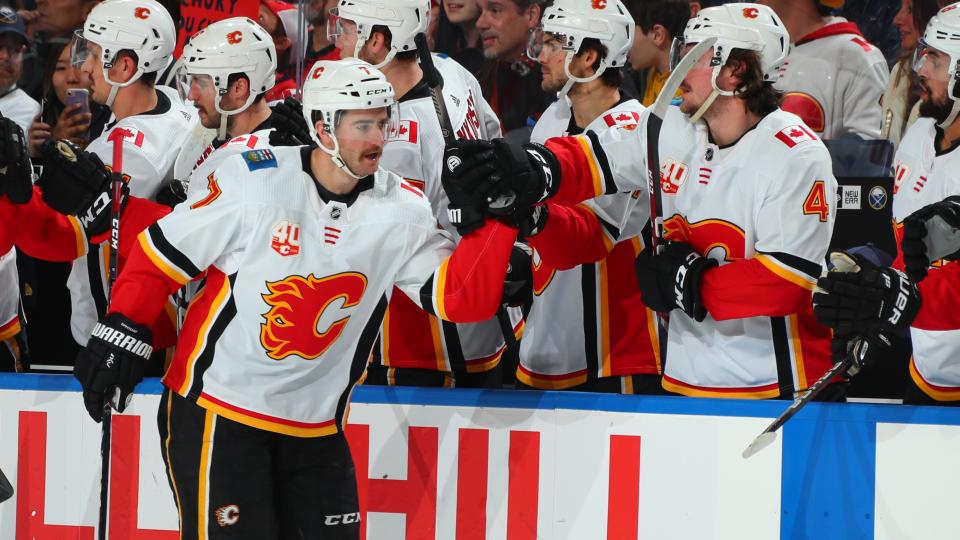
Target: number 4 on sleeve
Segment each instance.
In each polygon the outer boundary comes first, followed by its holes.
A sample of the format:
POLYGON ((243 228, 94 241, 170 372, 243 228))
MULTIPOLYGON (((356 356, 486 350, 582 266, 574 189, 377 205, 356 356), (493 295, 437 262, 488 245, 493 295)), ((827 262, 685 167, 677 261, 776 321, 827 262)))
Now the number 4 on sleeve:
POLYGON ((825 189, 825 185, 823 181, 819 180, 814 182, 813 186, 803 202, 803 215, 819 215, 819 222, 826 222, 829 214, 829 207, 825 189))

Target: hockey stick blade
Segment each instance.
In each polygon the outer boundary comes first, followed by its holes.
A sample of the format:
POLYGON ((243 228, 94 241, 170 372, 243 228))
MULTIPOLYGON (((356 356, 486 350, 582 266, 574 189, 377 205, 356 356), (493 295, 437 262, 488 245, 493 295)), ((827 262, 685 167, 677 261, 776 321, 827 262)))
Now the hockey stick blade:
POLYGON ((0 503, 10 498, 14 494, 14 490, 8 479, 7 479, 2 470, 0 470, 0 503))
POLYGON ((756 437, 742 453, 742 459, 748 459, 764 448, 772 444, 777 438, 777 431, 769 432, 765 431, 756 437))

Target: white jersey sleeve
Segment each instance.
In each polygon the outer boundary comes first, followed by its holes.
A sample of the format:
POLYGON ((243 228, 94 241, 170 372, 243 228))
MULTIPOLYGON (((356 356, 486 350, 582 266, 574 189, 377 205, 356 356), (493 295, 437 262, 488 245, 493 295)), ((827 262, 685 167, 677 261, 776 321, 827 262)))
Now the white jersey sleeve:
POLYGON ((0 256, 0 340, 7 339, 19 331, 18 318, 20 300, 19 293, 19 285, 16 261, 16 250, 12 248, 9 252, 0 256))

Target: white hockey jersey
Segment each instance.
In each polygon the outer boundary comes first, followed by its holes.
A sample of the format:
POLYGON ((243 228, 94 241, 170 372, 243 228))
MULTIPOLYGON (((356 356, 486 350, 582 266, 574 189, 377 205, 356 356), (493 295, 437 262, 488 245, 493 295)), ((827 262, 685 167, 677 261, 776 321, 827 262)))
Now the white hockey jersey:
MULTIPOLYGON (((599 261, 564 269, 555 267, 542 260, 542 254, 534 248, 534 301, 525 322, 517 379, 527 385, 543 389, 567 389, 598 378, 637 374, 656 374, 660 372, 658 338, 653 314, 642 304, 636 282, 634 260, 644 246, 639 234, 649 219, 649 204, 635 204, 632 193, 617 193, 586 201, 573 211, 585 210, 599 221, 605 238, 598 239, 609 253, 599 261)), ((547 108, 534 127, 530 141, 543 144, 549 137, 578 134, 582 131, 571 124, 572 111, 568 99, 559 99, 547 108)), ((611 129, 636 130, 644 108, 635 98, 622 101, 593 120, 583 131, 601 132, 611 129)), ((529 240, 535 247, 538 236, 529 240)))
POLYGON ((246 152, 226 159, 213 174, 213 183, 206 193, 198 192, 139 236, 139 250, 132 254, 116 285, 110 308, 137 320, 150 320, 162 297, 206 270, 206 285, 190 304, 174 359, 163 380, 170 389, 227 418, 262 429, 302 437, 322 436, 339 431, 352 387, 363 373, 387 304, 386 294, 395 286, 418 304, 441 316, 467 320, 489 316, 499 301, 499 290, 492 294, 490 283, 502 283, 516 231, 490 221, 469 246, 465 239, 454 255, 452 239, 438 227, 423 193, 384 169, 362 180, 353 194, 325 201, 310 171, 310 147, 283 147, 246 152))
MULTIPOLYGON (((721 148, 710 142, 705 122, 694 124, 674 106, 668 109, 659 141, 665 234, 668 240, 683 240, 721 265, 704 273, 700 290, 709 315, 699 324, 677 309, 671 312, 662 386, 669 391, 694 396, 768 398, 804 389, 832 365, 829 348, 830 332, 813 318, 810 296, 830 241, 835 215, 836 181, 832 174, 830 158, 823 143, 794 115, 779 109, 768 115, 731 147, 721 148)), ((611 130, 599 134, 547 141, 563 168, 557 201, 576 201, 595 195, 645 188, 646 111, 637 131, 611 130)))
MULTIPOLYGON (((154 110, 125 118, 110 126, 85 149, 97 155, 109 167, 113 159, 113 144, 110 134, 115 130, 126 130, 127 135, 123 143, 123 173, 128 176, 131 195, 143 198, 153 198, 159 189, 172 178, 173 165, 183 143, 193 129, 198 117, 194 108, 183 103, 175 89, 157 86, 158 104, 154 110)), ((67 281, 72 300, 71 331, 78 343, 85 344, 94 325, 105 309, 108 273, 109 246, 105 244, 92 245, 84 241, 87 246, 84 255, 75 260, 67 281)))
MULTIPOLYGON (((417 368, 448 372, 484 372, 497 366, 505 348, 503 335, 496 319, 474 324, 456 324, 440 320, 419 309, 403 295, 392 295, 375 357, 386 367, 417 368)), ((441 184, 442 157, 445 145, 431 98, 424 85, 413 89, 398 101, 400 117, 397 132, 390 135, 381 160, 381 167, 399 175, 424 192, 441 227, 459 241, 459 236, 447 217, 448 200, 441 184)), ((442 92, 451 123, 459 139, 490 139, 500 136, 499 120, 483 96, 479 84, 473 75, 452 59, 434 55, 434 63, 443 80, 442 92)), ((520 331, 520 310, 510 310, 516 333, 520 331)))
POLYGON ((820 138, 831 139, 854 135, 867 139, 880 139, 882 116, 880 101, 890 75, 883 54, 863 37, 856 25, 841 18, 829 18, 828 24, 815 32, 797 39, 781 69, 781 78, 775 85, 786 93, 782 109, 798 115, 820 138))
MULTIPOLYGON (((940 201, 949 196, 960 195, 960 150, 955 146, 945 152, 937 150, 937 141, 944 135, 932 118, 919 118, 909 127, 902 140, 895 156, 893 211, 895 234, 898 247, 902 238, 902 221, 915 211, 927 205, 940 201)), ((909 367, 910 376, 918 387, 933 398, 942 401, 960 401, 960 330, 939 328, 931 329, 916 321, 910 330, 913 352, 909 367)), ((929 277, 920 283, 921 287, 934 280, 939 268, 931 268, 929 277)), ((952 302, 956 299, 942 297, 928 298, 924 297, 924 302, 952 302)), ((902 269, 901 255, 894 266, 902 269)), ((958 262, 946 263, 955 266, 958 262)))
POLYGON ((19 317, 19 285, 16 261, 16 250, 12 247, 8 252, 0 256, 0 342, 9 339, 16 335, 21 329, 19 317))

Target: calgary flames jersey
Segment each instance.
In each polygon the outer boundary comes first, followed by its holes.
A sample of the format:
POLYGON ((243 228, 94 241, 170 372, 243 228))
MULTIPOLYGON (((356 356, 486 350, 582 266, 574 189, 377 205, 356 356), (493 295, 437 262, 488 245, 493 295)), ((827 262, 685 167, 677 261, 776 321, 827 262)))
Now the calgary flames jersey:
MULTIPOLYGON (((571 208, 550 204, 548 226, 539 234, 528 239, 534 250, 534 302, 525 322, 517 379, 530 386, 543 389, 566 389, 603 377, 639 374, 660 374, 656 322, 641 301, 635 274, 635 259, 643 245, 639 234, 649 218, 649 204, 633 204, 640 191, 602 196, 571 208), (577 251, 569 250, 570 245, 581 246, 577 251)), ((571 125, 571 108, 567 99, 559 99, 548 107, 533 129, 530 141, 540 143, 553 136, 564 136, 582 131, 571 125)), ((585 130, 599 133, 609 129, 636 130, 644 108, 635 98, 622 101, 593 120, 585 130)))
MULTIPOLYGON (((442 321, 420 309, 403 294, 392 294, 376 356, 385 367, 416 368, 447 372, 484 372, 497 366, 506 346, 497 319, 466 325, 442 321)), ((459 236, 447 217, 448 200, 441 184, 441 168, 445 146, 431 97, 425 84, 421 83, 399 100, 400 121, 396 133, 391 133, 382 158, 381 167, 399 175, 424 192, 441 227, 458 240, 459 236)), ((478 81, 454 60, 434 55, 434 63, 443 80, 443 95, 451 123, 459 139, 489 139, 500 136, 499 122, 490 106, 483 97, 478 81)), ((520 310, 511 310, 515 331, 519 332, 520 310)))
MULTIPOLYGON (((938 262, 919 286, 923 300, 921 311, 910 329, 913 351, 909 367, 910 376, 920 389, 933 398, 942 401, 960 401, 960 331, 945 324, 943 319, 932 312, 947 305, 954 309, 960 294, 943 282, 954 281, 957 262, 949 262, 941 268, 938 262)), ((938 143, 944 134, 932 118, 920 118, 908 128, 895 156, 893 212, 895 234, 898 247, 902 236, 902 221, 916 210, 952 195, 960 195, 960 154, 955 145, 946 151, 938 151, 938 143)), ((895 267, 902 269, 902 254, 898 254, 895 267)))
MULTIPOLYGON (((795 115, 779 110, 766 116, 734 145, 722 148, 710 143, 705 122, 692 123, 675 107, 666 114, 659 143, 666 239, 689 242, 699 253, 717 261, 720 266, 704 272, 700 290, 709 315, 699 324, 677 309, 671 312, 662 386, 669 391, 694 396, 767 398, 804 389, 830 367, 829 330, 814 321, 810 297, 830 240, 835 215, 834 196, 837 186, 826 147, 795 115)), ((645 188, 645 111, 638 130, 608 130, 602 133, 547 141, 561 163, 562 173, 557 202, 577 201, 607 193, 645 188)))
MULTIPOLYGON (((152 199, 163 184, 172 178, 173 166, 181 145, 193 129, 198 118, 194 109, 183 104, 175 90, 157 86, 158 103, 156 108, 145 113, 127 117, 119 121, 90 143, 85 150, 98 155, 108 167, 113 161, 113 132, 119 130, 127 132, 123 144, 123 173, 128 176, 131 196, 152 199)), ((107 306, 109 245, 105 244, 90 244, 74 262, 67 280, 72 302, 71 331, 78 343, 85 344, 95 323, 107 306)), ((88 243, 85 237, 77 242, 88 243)), ((82 235, 82 229, 78 229, 78 234, 82 235)))
POLYGON ((382 170, 360 181, 356 191, 345 197, 325 197, 310 173, 310 147, 284 147, 249 151, 227 159, 214 171, 208 191, 198 192, 142 234, 116 284, 110 308, 138 322, 152 320, 169 294, 205 271, 205 285, 189 305, 174 359, 164 378, 164 385, 213 412, 250 426, 305 438, 338 432, 352 386, 363 373, 386 307, 386 294, 395 286, 420 306, 444 318, 464 321, 485 319, 495 312, 516 230, 492 221, 463 240, 453 255, 453 241, 438 227, 423 193, 394 174, 382 170))
POLYGON ((866 40, 855 24, 840 18, 832 18, 828 24, 815 32, 796 40, 781 70, 781 78, 775 85, 786 92, 783 109, 798 115, 819 136, 826 139, 838 138, 852 134, 867 139, 880 139, 882 119, 880 100, 889 77, 889 71, 883 54, 866 40))

